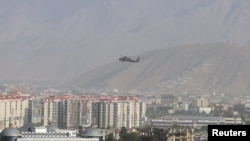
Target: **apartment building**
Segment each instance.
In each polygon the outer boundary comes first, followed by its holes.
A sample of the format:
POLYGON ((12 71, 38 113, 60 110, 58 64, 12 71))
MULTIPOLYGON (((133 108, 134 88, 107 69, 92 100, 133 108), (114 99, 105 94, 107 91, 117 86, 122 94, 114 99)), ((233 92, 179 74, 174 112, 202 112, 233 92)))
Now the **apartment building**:
POLYGON ((17 128, 21 127, 28 124, 32 122, 32 110, 31 112, 32 106, 32 96, 26 94, 24 95, 20 93, 12 93, 10 94, 0 94, 0 128, 6 128, 10 126, 10 125, 17 128))
POLYGON ((45 98, 44 97, 43 102, 42 117, 42 121, 44 126, 51 125, 56 125, 60 124, 58 122, 59 117, 61 117, 59 113, 59 103, 61 99, 60 97, 52 96, 49 97, 45 98))
POLYGON ((95 107, 95 113, 91 113, 94 118, 92 123, 96 123, 97 127, 100 128, 110 128, 108 127, 115 128, 120 128, 124 126, 124 127, 128 128, 139 127, 141 124, 141 120, 144 116, 145 118, 146 108, 146 104, 138 99, 138 97, 130 96, 131 97, 125 96, 113 96, 109 97, 101 97, 94 100, 93 104, 95 107))
POLYGON ((209 102, 208 99, 202 98, 198 98, 200 99, 195 100, 194 105, 198 107, 208 107, 209 106, 209 102))
POLYGON ((75 96, 68 94, 67 94, 63 96, 50 96, 46 98, 43 99, 43 110, 42 114, 43 120, 43 124, 44 126, 51 125, 55 125, 59 127, 60 128, 78 128, 79 125, 83 125, 90 124, 91 120, 91 114, 92 102, 90 98, 83 96, 75 96))
POLYGON ((91 126, 89 125, 95 126, 99 128, 120 128, 124 126, 127 128, 139 127, 141 124, 141 118, 145 117, 146 109, 146 104, 138 99, 138 97, 130 96, 131 97, 117 96, 109 96, 111 97, 106 96, 91 98, 84 96, 75 96, 67 94, 63 96, 50 96, 43 99, 43 110, 42 114, 43 120, 43 126, 51 125, 55 125, 61 128, 78 128, 79 125, 86 126, 91 126))
POLYGON ((164 105, 170 105, 178 102, 178 98, 174 95, 172 94, 168 94, 166 95, 162 95, 161 98, 161 104, 164 105))

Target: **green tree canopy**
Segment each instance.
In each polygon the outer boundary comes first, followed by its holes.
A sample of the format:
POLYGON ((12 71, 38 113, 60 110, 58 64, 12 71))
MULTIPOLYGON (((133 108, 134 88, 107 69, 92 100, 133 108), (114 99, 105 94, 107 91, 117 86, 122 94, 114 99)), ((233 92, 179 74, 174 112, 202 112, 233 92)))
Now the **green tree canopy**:
POLYGON ((140 141, 140 139, 138 133, 132 132, 134 133, 127 133, 124 137, 122 141, 140 141))
POLYGON ((119 133, 120 139, 120 141, 125 141, 125 137, 127 134, 127 128, 123 126, 120 131, 119 133))
POLYGON ((113 133, 110 133, 106 139, 104 140, 107 141, 115 141, 115 139, 113 133))
POLYGON ((145 136, 141 138, 143 139, 141 140, 146 141, 159 141, 157 137, 153 136, 145 136))

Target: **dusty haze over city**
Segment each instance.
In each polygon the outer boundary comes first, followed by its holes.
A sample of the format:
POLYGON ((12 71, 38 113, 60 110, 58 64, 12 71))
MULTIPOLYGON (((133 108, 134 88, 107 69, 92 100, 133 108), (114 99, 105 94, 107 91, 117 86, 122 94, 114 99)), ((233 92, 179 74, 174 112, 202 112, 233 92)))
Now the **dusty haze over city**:
POLYGON ((199 141, 209 141, 210 125, 216 125, 216 132, 221 129, 218 139, 222 140, 221 132, 233 134, 235 140, 235 131, 245 132, 241 125, 249 129, 250 119, 250 13, 250 0, 0 0, 0 127, 0 141, 13 140, 21 141, 28 140, 47 140, 116 141, 168 141, 172 140, 199 141), (218 128, 221 124, 223 128, 218 128))
POLYGON ((0 15, 1 19, 0 26, 0 77, 2 82, 9 80, 19 80, 24 81, 28 80, 45 81, 70 81, 83 87, 104 88, 111 87, 147 90, 160 84, 179 81, 184 82, 191 77, 196 79, 186 86, 181 91, 188 87, 194 83, 200 84, 198 89, 216 89, 229 91, 227 88, 234 84, 233 90, 241 88, 244 93, 248 92, 250 83, 248 79, 237 79, 236 85, 231 79, 235 80, 235 75, 245 74, 248 78, 249 74, 238 69, 249 69, 249 60, 245 59, 249 57, 250 54, 246 53, 245 57, 241 56, 245 49, 249 47, 250 43, 249 35, 250 31, 249 25, 250 21, 250 2, 246 0, 162 0, 155 1, 151 0, 76 0, 72 1, 66 0, 10 0, 2 0, 0 3, 0 15), (199 72, 199 65, 205 65, 210 63, 214 63, 213 57, 223 60, 218 62, 232 65, 226 65, 226 69, 220 69, 220 64, 215 65, 207 71, 199 72), (193 46, 188 54, 193 57, 190 61, 188 57, 180 59, 186 53, 178 49, 172 53, 172 57, 169 56, 168 49, 177 47, 182 48, 193 46), (124 55, 135 57, 140 55, 141 59, 139 63, 124 63, 117 59, 124 55), (230 45, 229 54, 233 57, 222 56, 227 49, 226 45, 230 45), (215 52, 214 47, 222 47, 217 55, 212 53, 215 52), (156 58, 165 54, 157 55, 160 52, 166 52, 166 57, 156 58), (86 75, 96 70, 100 71, 98 74, 86 75), (241 68, 236 66, 243 60, 244 63, 240 64, 241 68), (203 48, 211 45, 211 50, 203 48), (235 49, 237 53, 238 48, 240 53, 234 55, 235 49), (129 80, 123 80, 130 77, 134 79, 129 80), (153 56, 155 58, 150 60, 149 56, 153 56), (128 72, 122 73, 123 70, 128 70, 128 72), (234 73, 229 71, 234 69, 234 73), (225 72, 225 76, 220 74, 225 72), (103 72, 110 72, 107 74, 101 72, 103 72), (159 74, 159 76, 155 75, 150 74, 159 74), (168 63, 164 64, 164 60, 168 63), (244 58, 237 60, 240 57, 244 58), (221 84, 215 87, 219 83, 221 84))

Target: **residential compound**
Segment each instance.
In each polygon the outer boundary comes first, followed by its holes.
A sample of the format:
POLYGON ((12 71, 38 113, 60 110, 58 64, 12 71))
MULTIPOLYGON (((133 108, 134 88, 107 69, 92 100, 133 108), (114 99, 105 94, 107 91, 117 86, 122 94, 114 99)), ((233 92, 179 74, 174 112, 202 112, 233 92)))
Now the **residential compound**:
POLYGON ((51 125, 55 125, 61 128, 76 128, 80 125, 85 126, 96 126, 99 128, 120 128, 124 126, 125 128, 139 127, 141 123, 141 118, 145 117, 146 109, 146 104, 138 99, 137 97, 132 96, 128 97, 120 96, 110 96, 112 97, 104 96, 92 98, 84 96, 75 96, 67 94, 63 96, 50 96, 43 99, 43 113, 42 111, 43 124, 44 126, 51 125))
POLYGON ((42 115, 42 121, 44 126, 51 125, 55 125, 59 127, 60 128, 76 128, 80 125, 84 125, 92 123, 91 122, 91 117, 92 101, 90 98, 83 96, 73 96, 71 95, 67 94, 63 96, 50 96, 46 98, 43 98, 43 103, 42 101, 43 106, 42 115))
POLYGON ((76 129, 80 126, 94 126, 100 128, 120 128, 124 126, 127 128, 138 127, 141 125, 141 119, 145 117, 146 109, 146 104, 134 96, 102 96, 98 97, 76 96, 69 94, 54 96, 48 96, 44 98, 40 99, 36 99, 28 94, 24 94, 20 92, 16 91, 11 93, 0 94, 0 128, 6 128, 12 126, 16 128, 29 125, 32 123, 36 125, 46 126, 50 125, 54 125, 60 128, 68 129, 72 128, 76 129))
POLYGON ((5 128, 10 126, 11 125, 17 128, 27 124, 31 122, 32 118, 32 97, 29 95, 27 95, 19 93, 11 93, 7 94, 0 94, 0 128, 5 128))
POLYGON ((93 119, 92 118, 93 124, 95 124, 100 128, 106 128, 110 127, 119 128, 123 127, 123 126, 127 128, 138 127, 141 125, 141 120, 144 116, 145 118, 146 108, 146 104, 138 99, 138 97, 129 96, 123 97, 114 96, 112 97, 104 97, 96 98, 94 101, 92 109, 93 109, 92 115, 93 119))

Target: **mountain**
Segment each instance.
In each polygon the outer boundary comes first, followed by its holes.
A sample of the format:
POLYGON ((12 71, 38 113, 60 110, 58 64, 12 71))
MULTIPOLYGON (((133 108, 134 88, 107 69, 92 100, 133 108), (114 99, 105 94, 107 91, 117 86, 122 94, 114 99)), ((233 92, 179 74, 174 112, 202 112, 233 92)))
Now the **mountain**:
POLYGON ((200 43, 232 42, 240 46, 250 46, 250 41, 249 37, 250 30, 249 26, 250 20, 250 1, 246 0, 188 0, 159 0, 155 1, 149 0, 88 0, 80 1, 58 0, 21 0, 4 0, 0 2, 0 15, 1 19, 0 24, 0 76, 1 80, 12 80, 67 81, 76 78, 82 74, 100 66, 114 62, 122 55, 126 55, 135 56, 144 52, 173 47, 180 45, 200 43))
POLYGON ((193 44, 164 49, 145 53, 140 55, 142 59, 139 63, 121 62, 117 62, 102 66, 88 73, 83 74, 79 78, 75 80, 75 84, 84 88, 90 88, 102 90, 109 89, 116 89, 124 91, 130 91, 134 90, 144 92, 175 93, 214 93, 212 92, 223 94, 242 94, 244 95, 249 94, 250 86, 250 49, 245 47, 239 46, 229 43, 216 43, 212 44, 193 44))

